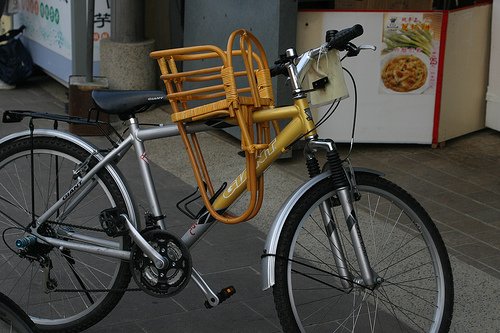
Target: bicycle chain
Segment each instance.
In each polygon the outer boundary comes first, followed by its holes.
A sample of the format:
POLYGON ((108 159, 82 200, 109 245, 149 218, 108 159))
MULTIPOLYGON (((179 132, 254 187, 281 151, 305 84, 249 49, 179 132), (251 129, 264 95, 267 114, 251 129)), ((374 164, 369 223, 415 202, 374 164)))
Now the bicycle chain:
MULTIPOLYGON (((76 293, 81 292, 85 293, 88 292, 117 292, 138 291, 142 291, 142 289, 138 288, 127 288, 123 289, 56 289, 51 291, 54 292, 67 292, 65 293, 74 292, 76 293)), ((85 230, 99 232, 106 232, 102 229, 94 228, 91 227, 75 225, 67 223, 57 222, 51 222, 47 221, 47 223, 54 225, 64 226, 85 230)))
POLYGON ((88 290, 82 289, 56 289, 51 292, 65 292, 67 293, 72 292, 77 293, 81 292, 85 293, 90 292, 116 292, 114 293, 122 292, 135 291, 133 292, 139 291, 143 291, 142 289, 138 288, 128 288, 124 289, 86 289, 88 290))
POLYGON ((73 228, 85 230, 99 232, 105 232, 101 227, 101 229, 84 226, 75 225, 67 223, 48 221, 45 223, 56 225, 71 227, 73 228))

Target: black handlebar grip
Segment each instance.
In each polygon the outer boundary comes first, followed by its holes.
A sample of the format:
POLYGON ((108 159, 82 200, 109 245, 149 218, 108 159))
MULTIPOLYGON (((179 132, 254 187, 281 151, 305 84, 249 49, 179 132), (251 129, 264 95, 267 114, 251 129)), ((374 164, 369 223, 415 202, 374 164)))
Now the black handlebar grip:
POLYGON ((344 50, 346 45, 353 39, 363 34, 363 27, 357 23, 354 27, 344 29, 335 33, 331 33, 327 32, 327 38, 330 37, 328 44, 328 49, 334 48, 340 50, 344 50))

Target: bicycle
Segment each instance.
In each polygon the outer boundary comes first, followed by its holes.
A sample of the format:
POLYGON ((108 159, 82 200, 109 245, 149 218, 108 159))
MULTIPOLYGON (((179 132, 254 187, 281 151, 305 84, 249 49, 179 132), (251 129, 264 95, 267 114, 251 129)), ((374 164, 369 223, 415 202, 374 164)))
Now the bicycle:
MULTIPOLYGON (((82 138, 56 129, 35 129, 33 121, 40 118, 73 123, 88 123, 88 119, 24 111, 5 111, 3 122, 17 122, 30 117, 29 130, 0 139, 0 198, 2 234, 0 287, 23 308, 41 331, 78 331, 92 326, 111 311, 126 291, 132 277, 141 290, 155 297, 167 297, 180 293, 191 278, 205 295, 207 308, 215 307, 235 293, 234 287, 226 287, 216 294, 193 266, 189 250, 216 221, 233 224, 249 220, 257 214, 263 199, 263 173, 278 157, 300 139, 304 142, 306 165, 310 178, 285 201, 270 229, 262 257, 263 290, 272 287, 278 316, 285 332, 308 331, 448 331, 451 322, 453 303, 452 273, 446 249, 437 229, 429 216, 413 197, 376 171, 352 167, 348 159, 341 159, 333 141, 319 138, 302 81, 309 69, 323 57, 339 62, 339 51, 353 57, 370 46, 356 46, 350 41, 363 33, 362 27, 357 25, 340 31, 329 31, 324 44, 299 56, 291 48, 269 69, 262 45, 249 31, 237 30, 230 36, 226 52, 212 45, 155 51, 151 55, 159 64, 167 92, 155 91, 94 91, 92 95, 101 112, 117 115, 129 125, 127 136, 114 140, 105 132, 113 147, 104 152, 82 138), (180 238, 168 232, 166 218, 160 208, 143 141, 181 135, 198 184, 198 191, 178 202, 177 207, 196 222, 180 238), (224 183, 215 191, 195 133, 239 125, 246 168, 230 184, 224 183), (133 146, 150 207, 141 220, 124 179, 117 166, 126 152, 133 146), (172 108, 173 124, 141 129, 135 114, 169 102, 172 108), (282 74, 289 77, 294 102, 292 106, 274 107, 271 76, 282 74), (249 192, 248 208, 238 216, 228 209, 244 192, 249 192), (320 150, 326 152, 327 164, 321 169, 316 154, 320 150), (192 203, 201 198, 205 207, 193 212, 192 203), (190 61, 201 61, 206 68, 191 69, 190 61), (282 129, 277 121, 285 119, 290 120, 282 129), (239 49, 232 50, 237 36, 240 40, 239 49), (238 62, 244 70, 235 70, 238 62), (276 135, 271 140, 271 127, 276 135), (241 88, 241 80, 249 86, 241 88)), ((322 78, 313 82, 313 90, 321 90, 330 84, 336 85, 338 78, 322 78)))

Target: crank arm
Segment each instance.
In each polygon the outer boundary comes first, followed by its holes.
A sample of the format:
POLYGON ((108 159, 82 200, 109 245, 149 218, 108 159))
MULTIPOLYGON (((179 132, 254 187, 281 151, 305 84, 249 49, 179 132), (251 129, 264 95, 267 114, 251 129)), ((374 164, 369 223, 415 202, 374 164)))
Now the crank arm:
POLYGON ((218 297, 211 289, 198 272, 193 266, 191 276, 197 285, 205 296, 208 303, 211 307, 216 307, 219 303, 219 299, 218 297))
POLYGON ((164 257, 153 248, 142 236, 132 224, 126 214, 121 214, 120 217, 124 220, 132 238, 137 245, 143 252, 145 254, 154 262, 156 268, 160 269, 164 268, 168 264, 166 258, 164 257))

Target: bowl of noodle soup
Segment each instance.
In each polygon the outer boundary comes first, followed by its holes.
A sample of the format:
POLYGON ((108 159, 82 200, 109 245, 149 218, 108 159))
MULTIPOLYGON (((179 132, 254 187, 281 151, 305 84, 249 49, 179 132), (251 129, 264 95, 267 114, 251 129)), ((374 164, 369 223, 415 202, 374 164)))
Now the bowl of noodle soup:
POLYGON ((392 93, 413 94, 421 94, 429 87, 429 60, 426 55, 419 53, 410 53, 392 52, 383 59, 381 69, 381 80, 386 92, 392 93))

